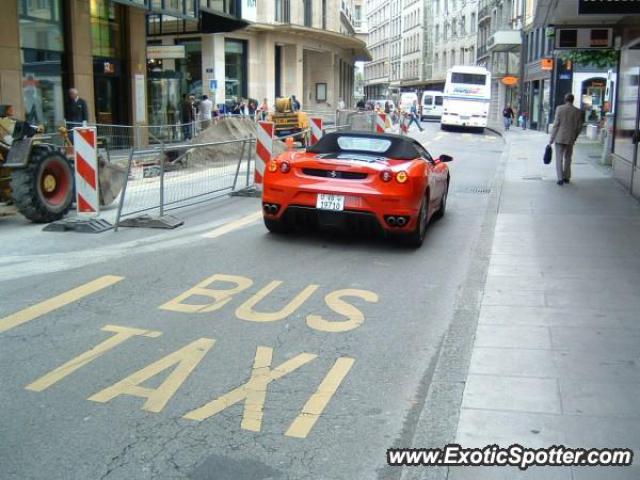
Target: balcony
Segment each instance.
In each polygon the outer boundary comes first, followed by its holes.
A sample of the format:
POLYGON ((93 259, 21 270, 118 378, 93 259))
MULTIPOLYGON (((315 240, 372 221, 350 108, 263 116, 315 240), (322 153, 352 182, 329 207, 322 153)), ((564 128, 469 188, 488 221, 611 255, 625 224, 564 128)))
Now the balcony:
POLYGON ((521 44, 521 32, 516 30, 503 30, 501 31, 497 31, 487 40, 487 47, 490 52, 504 52, 517 50, 521 44))
POLYGON ((485 6, 481 8, 480 8, 478 12, 478 25, 486 20, 490 20, 491 18, 491 9, 489 6, 485 6))

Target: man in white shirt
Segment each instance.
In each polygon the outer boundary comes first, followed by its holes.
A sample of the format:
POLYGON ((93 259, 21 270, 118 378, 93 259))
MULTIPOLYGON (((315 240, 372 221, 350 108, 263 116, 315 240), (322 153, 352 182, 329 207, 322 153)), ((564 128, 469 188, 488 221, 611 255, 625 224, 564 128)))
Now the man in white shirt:
POLYGON ((209 99, 207 95, 203 95, 200 104, 200 112, 202 123, 202 130, 206 129, 210 126, 212 118, 213 102, 209 99))

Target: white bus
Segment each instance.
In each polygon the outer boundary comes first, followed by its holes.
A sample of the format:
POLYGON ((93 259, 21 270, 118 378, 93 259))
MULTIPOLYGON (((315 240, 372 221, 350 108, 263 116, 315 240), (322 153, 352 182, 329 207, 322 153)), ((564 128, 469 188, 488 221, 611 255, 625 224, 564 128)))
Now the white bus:
POLYGON ((444 98, 443 113, 441 119, 441 128, 444 130, 451 126, 474 128, 482 130, 487 126, 491 96, 491 73, 483 67, 467 66, 454 66, 448 71, 444 91, 444 98))

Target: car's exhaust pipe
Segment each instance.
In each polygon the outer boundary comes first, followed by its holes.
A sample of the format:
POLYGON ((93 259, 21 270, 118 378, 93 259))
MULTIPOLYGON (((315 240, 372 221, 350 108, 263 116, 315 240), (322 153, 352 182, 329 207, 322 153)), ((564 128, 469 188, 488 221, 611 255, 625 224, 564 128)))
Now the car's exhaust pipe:
POLYGON ((403 217, 398 217, 396 222, 397 224, 397 226, 402 227, 407 223, 407 220, 403 217))
POLYGON ((387 223, 391 226, 395 226, 396 224, 396 218, 393 216, 389 216, 387 219, 387 223))
POLYGON ((270 213, 274 214, 277 213, 278 209, 278 206, 276 205, 270 205, 270 213))

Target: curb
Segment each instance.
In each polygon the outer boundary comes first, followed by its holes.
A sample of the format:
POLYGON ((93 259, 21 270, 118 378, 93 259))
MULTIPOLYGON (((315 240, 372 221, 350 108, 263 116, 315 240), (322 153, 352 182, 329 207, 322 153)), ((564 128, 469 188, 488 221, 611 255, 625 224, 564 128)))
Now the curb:
POLYGON ((486 126, 485 129, 497 135, 503 139, 504 141, 504 133, 496 128, 490 126, 486 126))
MULTIPOLYGON (((412 448, 442 448, 445 444, 455 443, 465 386, 468 375, 472 351, 477 328, 495 230, 497 215, 506 168, 510 155, 510 143, 501 135, 505 145, 492 182, 492 191, 488 200, 481 228, 474 245, 472 258, 467 271, 466 277, 458 293, 451 322, 441 342, 439 350, 432 369, 430 381, 422 409, 416 423, 415 433, 412 439, 412 448)), ((403 467, 399 475, 399 480, 446 480, 449 476, 450 471, 449 467, 436 466, 427 468, 413 467, 403 467)))

